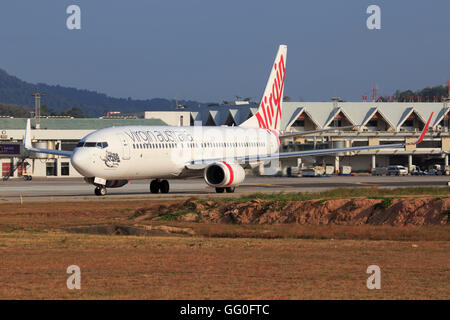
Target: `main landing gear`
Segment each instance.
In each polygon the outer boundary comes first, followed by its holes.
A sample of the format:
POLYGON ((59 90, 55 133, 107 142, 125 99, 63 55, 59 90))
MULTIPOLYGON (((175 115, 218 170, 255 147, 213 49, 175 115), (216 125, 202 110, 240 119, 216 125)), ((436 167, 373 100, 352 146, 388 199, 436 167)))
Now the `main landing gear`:
POLYGON ((155 194, 160 192, 163 193, 168 193, 169 191, 169 183, 167 180, 163 180, 155 179, 157 180, 152 180, 150 184, 150 192, 155 194))
POLYGON ((95 189, 95 195, 100 196, 105 196, 107 194, 106 187, 104 186, 97 186, 95 189))
POLYGON ((223 193, 225 191, 228 193, 234 193, 235 189, 235 187, 228 187, 224 188, 216 187, 215 190, 216 188, 216 193, 223 193))

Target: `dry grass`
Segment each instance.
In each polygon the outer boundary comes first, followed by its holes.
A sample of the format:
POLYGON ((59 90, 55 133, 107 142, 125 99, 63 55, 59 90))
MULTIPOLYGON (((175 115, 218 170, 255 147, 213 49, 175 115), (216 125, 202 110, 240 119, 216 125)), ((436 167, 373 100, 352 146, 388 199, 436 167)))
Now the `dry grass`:
POLYGON ((32 233, 20 232, 0 233, 1 252, 0 299, 30 298, 35 299, 65 299, 69 298, 98 299, 294 299, 450 299, 450 289, 449 242, 410 242, 334 240, 260 239, 189 238, 96 236, 55 233, 32 233), (82 274, 82 290, 72 292, 66 288, 66 268, 73 264, 80 266, 82 274), (373 291, 366 288, 365 283, 368 276, 365 272, 367 267, 373 264, 380 265, 382 272, 382 289, 373 291))
POLYGON ((197 235, 208 237, 243 238, 278 239, 286 238, 303 239, 314 239, 319 240, 323 239, 346 240, 379 240, 402 241, 450 241, 450 226, 436 226, 418 227, 412 226, 402 227, 363 225, 353 226, 329 225, 302 225, 292 224, 270 225, 238 225, 228 224, 194 223, 165 222, 162 224, 179 227, 188 227, 193 229, 197 235))
POLYGON ((109 202, 95 202, 69 203, 1 204, 0 213, 0 299, 183 299, 450 299, 449 227, 404 228, 366 226, 360 227, 332 226, 315 226, 311 227, 288 225, 243 226, 199 223, 158 222, 162 224, 194 228, 196 237, 143 237, 71 234, 59 231, 60 228, 84 225, 124 224, 133 223, 129 218, 139 208, 157 206, 164 203, 141 201, 123 201, 109 202), (82 272, 82 290, 72 292, 66 288, 66 268, 73 264, 80 265, 82 272), (372 264, 380 265, 382 272, 382 289, 373 291, 366 288, 366 267, 372 264))

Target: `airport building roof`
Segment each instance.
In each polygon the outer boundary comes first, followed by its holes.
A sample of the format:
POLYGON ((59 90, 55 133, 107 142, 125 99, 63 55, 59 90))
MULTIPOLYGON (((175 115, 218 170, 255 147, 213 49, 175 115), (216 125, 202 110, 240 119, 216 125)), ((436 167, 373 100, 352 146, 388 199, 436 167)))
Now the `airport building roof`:
MULTIPOLYGON (((116 126, 152 125, 165 125, 166 123, 159 119, 103 119, 81 118, 40 118, 40 130, 96 130, 116 126)), ((27 119, 23 118, 0 118, 0 130, 15 130, 25 128, 27 119)), ((36 119, 31 119, 31 124, 32 128, 35 128, 36 119)))
MULTIPOLYGON (((432 111, 434 114, 430 125, 433 127, 439 124, 446 115, 448 118, 450 107, 444 102, 428 102, 424 103, 414 102, 333 102, 284 102, 282 115, 281 124, 283 130, 289 129, 298 117, 302 116, 307 116, 318 129, 326 128, 332 125, 333 120, 338 116, 346 118, 350 125, 358 125, 365 126, 373 117, 378 116, 382 118, 389 126, 393 131, 398 132, 407 119, 413 116, 422 122, 426 123, 432 111)), ((191 123, 200 122, 206 126, 239 125, 251 116, 255 114, 258 108, 255 104, 249 105, 226 105, 210 107, 195 108, 183 109, 184 112, 189 111, 191 115, 191 123)), ((178 111, 174 110, 167 112, 174 112, 174 116, 178 111)), ((151 115, 151 110, 147 113, 151 115)))
POLYGON ((408 103, 378 102, 285 102, 283 108, 282 125, 284 129, 289 128, 296 119, 304 112, 318 128, 324 128, 329 127, 331 123, 337 115, 341 114, 353 125, 359 125, 364 126, 378 113, 393 130, 398 132, 407 119, 414 116, 425 124, 433 111, 433 117, 430 124, 433 127, 439 124, 445 116, 449 115, 450 107, 443 102, 435 103, 418 103, 412 102, 408 103))
MULTIPOLYGON (((349 125, 365 126, 374 117, 382 118, 394 132, 398 132, 407 119, 414 118, 425 124, 432 111, 434 114, 430 126, 435 127, 445 118, 450 118, 450 106, 445 102, 428 102, 424 103, 410 102, 284 102, 281 123, 281 130, 289 130, 299 117, 308 117, 317 129, 331 127, 335 118, 345 118, 349 125)), ((257 112, 258 107, 254 104, 246 105, 229 105, 195 108, 188 108, 181 110, 171 110, 154 108, 150 111, 146 112, 146 116, 152 117, 152 112, 155 112, 155 117, 148 119, 75 119, 41 118, 40 123, 41 130, 94 130, 114 126, 141 125, 167 125, 164 121, 160 120, 156 115, 162 112, 172 113, 174 118, 189 111, 192 125, 198 122, 205 126, 239 125, 257 112)), ((26 119, 20 118, 0 118, 0 130, 19 130, 25 127, 26 119)), ((32 127, 35 127, 35 119, 32 119, 32 127)))

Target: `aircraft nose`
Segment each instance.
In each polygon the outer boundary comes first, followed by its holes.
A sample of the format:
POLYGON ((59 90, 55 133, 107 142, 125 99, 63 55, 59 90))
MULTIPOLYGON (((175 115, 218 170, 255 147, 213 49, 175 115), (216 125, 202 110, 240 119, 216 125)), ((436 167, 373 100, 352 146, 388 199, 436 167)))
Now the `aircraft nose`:
POLYGON ((89 167, 90 169, 92 166, 91 157, 90 153, 86 150, 82 149, 77 149, 72 153, 71 160, 72 166, 82 175, 86 177, 89 177, 93 175, 89 171, 89 167))

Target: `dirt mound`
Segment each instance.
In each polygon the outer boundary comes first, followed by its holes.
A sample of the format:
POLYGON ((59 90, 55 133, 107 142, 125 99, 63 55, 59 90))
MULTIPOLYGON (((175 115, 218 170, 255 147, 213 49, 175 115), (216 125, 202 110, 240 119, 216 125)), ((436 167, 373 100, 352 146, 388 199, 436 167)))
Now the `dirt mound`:
POLYGON ((284 224, 288 223, 304 225, 379 225, 408 226, 445 225, 450 224, 450 198, 438 199, 425 198, 379 199, 358 198, 357 199, 320 200, 290 201, 286 202, 262 200, 257 199, 243 203, 235 202, 208 201, 200 202, 196 200, 190 199, 181 204, 163 205, 157 208, 139 209, 129 219, 144 220, 169 220, 193 222, 198 221, 214 223, 241 224, 284 224))

